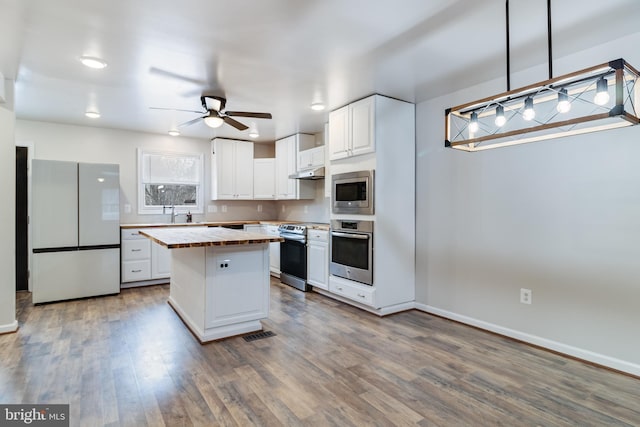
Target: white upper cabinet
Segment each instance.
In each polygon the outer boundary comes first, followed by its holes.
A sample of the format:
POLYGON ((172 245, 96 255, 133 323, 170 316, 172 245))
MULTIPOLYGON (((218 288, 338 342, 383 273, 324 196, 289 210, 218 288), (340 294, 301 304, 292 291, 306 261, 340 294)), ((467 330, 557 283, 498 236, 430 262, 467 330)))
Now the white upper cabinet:
POLYGON ((254 193, 253 199, 275 199, 276 195, 275 170, 275 158, 262 158, 260 159, 254 159, 254 185, 253 187, 254 193))
POLYGON ((368 153, 375 152, 375 131, 376 95, 373 96, 366 98, 343 107, 330 113, 329 118, 329 145, 330 159, 335 160, 368 153))
POLYGON ((313 199, 315 195, 315 187, 311 181, 303 181, 289 178, 289 175, 297 173, 297 166, 298 148, 302 142, 305 145, 312 145, 314 140, 314 135, 297 134, 276 141, 275 149, 276 161, 276 199, 313 199))
POLYGON ((254 195, 253 187, 254 183, 254 174, 253 176, 254 164, 253 154, 254 148, 253 143, 249 142, 229 140, 220 138, 216 138, 212 142, 212 200, 226 200, 253 199, 254 195))
POLYGON ((325 148, 324 146, 320 146, 314 148, 301 151, 298 152, 298 159, 297 166, 299 171, 319 167, 323 167, 325 162, 325 158, 324 154, 325 148))

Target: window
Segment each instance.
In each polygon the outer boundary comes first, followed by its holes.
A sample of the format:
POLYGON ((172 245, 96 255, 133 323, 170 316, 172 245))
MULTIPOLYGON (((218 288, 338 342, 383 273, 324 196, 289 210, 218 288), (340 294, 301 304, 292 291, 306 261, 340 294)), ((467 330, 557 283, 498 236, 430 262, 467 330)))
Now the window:
POLYGON ((203 154, 166 152, 155 152, 138 149, 138 214, 162 214, 165 207, 175 206, 177 212, 203 213, 203 154))

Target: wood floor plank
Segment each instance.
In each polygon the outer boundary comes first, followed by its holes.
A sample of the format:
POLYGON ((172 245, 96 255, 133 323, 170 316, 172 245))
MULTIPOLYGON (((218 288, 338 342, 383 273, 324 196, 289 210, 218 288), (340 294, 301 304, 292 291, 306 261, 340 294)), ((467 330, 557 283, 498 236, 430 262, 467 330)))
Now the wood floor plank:
POLYGON ((296 425, 309 426, 389 426, 394 425, 447 426, 469 425, 478 426, 565 426, 640 426, 640 380, 587 364, 421 312, 409 311, 382 318, 312 292, 301 292, 272 280, 271 311, 263 326, 277 335, 248 343, 238 336, 201 346, 167 303, 168 285, 123 290, 120 295, 33 306, 28 292, 17 293, 17 313, 20 327, 18 333, 0 335, 0 403, 70 403, 71 426, 201 426, 296 425))

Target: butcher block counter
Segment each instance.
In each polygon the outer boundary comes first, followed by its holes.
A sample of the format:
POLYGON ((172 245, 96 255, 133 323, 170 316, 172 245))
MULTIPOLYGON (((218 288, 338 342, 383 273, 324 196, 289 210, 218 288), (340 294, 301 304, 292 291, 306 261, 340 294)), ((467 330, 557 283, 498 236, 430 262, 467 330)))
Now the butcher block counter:
POLYGON ((280 237, 214 227, 173 227, 169 228, 149 228, 140 230, 140 234, 171 250, 171 274, 169 303, 201 343, 255 331, 263 329, 260 320, 268 317, 270 285, 269 278, 269 243, 283 241, 280 237))
POLYGON ((164 228, 143 229, 138 232, 155 242, 170 249, 195 247, 252 244, 279 242, 283 241, 282 237, 247 232, 219 227, 168 227, 164 228))

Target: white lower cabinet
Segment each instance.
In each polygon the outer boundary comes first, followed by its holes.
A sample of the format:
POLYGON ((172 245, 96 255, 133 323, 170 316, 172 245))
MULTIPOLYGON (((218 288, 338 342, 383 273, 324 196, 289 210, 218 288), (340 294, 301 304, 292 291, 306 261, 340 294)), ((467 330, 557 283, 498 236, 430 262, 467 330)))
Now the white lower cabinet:
POLYGON ((307 254, 307 282, 312 286, 327 290, 329 289, 328 282, 329 252, 328 235, 328 231, 311 229, 307 234, 308 239, 307 254))
POLYGON ((171 254, 169 249, 154 242, 151 242, 151 279, 169 278, 171 271, 171 254))
MULTIPOLYGON (((270 273, 279 278, 280 272, 280 242, 274 242, 269 244, 269 255, 270 273)), ((279 236, 278 226, 269 224, 246 224, 244 227, 244 231, 251 232, 261 233, 273 236, 279 236)))
POLYGON ((155 243, 138 233, 140 229, 136 228, 123 228, 121 231, 121 283, 136 286, 146 284, 162 283, 158 279, 169 279, 171 270, 171 257, 169 249, 155 243), (154 281, 150 283, 144 283, 144 282, 154 281))

